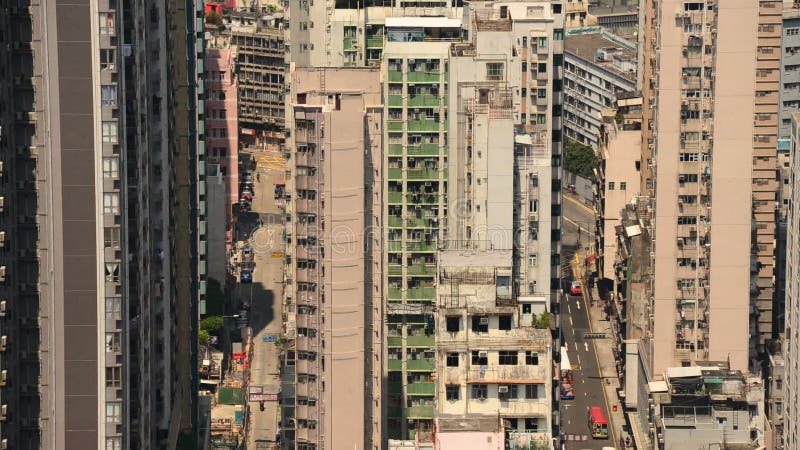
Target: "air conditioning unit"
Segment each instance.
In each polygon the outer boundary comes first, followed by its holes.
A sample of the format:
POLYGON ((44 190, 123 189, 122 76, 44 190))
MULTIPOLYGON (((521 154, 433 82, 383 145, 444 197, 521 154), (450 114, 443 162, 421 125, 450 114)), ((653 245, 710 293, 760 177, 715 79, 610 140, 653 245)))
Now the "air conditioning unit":
POLYGON ((8 413, 8 406, 7 404, 3 404, 0 408, 0 421, 5 422, 6 422, 8 413))
POLYGON ((3 212, 4 210, 4 196, 0 196, 0 212, 3 212))
POLYGON ((488 353, 485 351, 480 351, 478 354, 479 358, 484 358, 488 357, 488 353))
POLYGON ((498 387, 498 393, 503 394, 505 394, 509 392, 509 387, 504 385, 502 385, 498 387))
POLYGON ((6 266, 0 266, 0 282, 5 282, 6 280, 6 266))
POLYGON ((479 321, 480 325, 488 325, 489 323, 489 318, 487 317, 481 317, 479 321))
POLYGON ((4 370, 0 371, 0 387, 3 387, 7 385, 7 370, 4 370))
POLYGON ((7 312, 7 302, 6 300, 2 300, 1 302, 0 300, 0 317, 5 317, 7 312))
POLYGON ((5 246, 6 237, 5 235, 5 231, 0 231, 0 248, 4 248, 5 246))
POLYGON ((0 450, 7 450, 8 448, 8 441, 7 439, 3 439, 1 440, 0 441, 0 450))
POLYGON ((7 347, 8 339, 9 338, 5 335, 1 335, 3 336, 0 336, 0 352, 5 352, 7 347))

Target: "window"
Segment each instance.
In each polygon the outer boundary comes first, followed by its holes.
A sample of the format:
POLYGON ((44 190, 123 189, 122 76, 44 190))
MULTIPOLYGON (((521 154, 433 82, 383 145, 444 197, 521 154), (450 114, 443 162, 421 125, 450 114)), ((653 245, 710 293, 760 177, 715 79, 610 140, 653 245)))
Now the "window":
POLYGON ((680 225, 694 225, 698 222, 696 216, 678 216, 677 220, 677 224, 680 225))
POLYGON ((113 193, 103 193, 103 210, 105 214, 119 214, 120 211, 119 206, 119 193, 111 192, 113 193))
POLYGON ((117 320, 121 319, 121 297, 105 297, 105 319, 113 319, 117 320))
POLYGON ((119 366, 114 366, 112 367, 106 367, 106 387, 111 388, 122 388, 122 368, 119 366))
POLYGON ((447 367, 458 367, 459 365, 459 354, 454 352, 449 352, 448 354, 447 352, 446 363, 447 367))
POLYGON ((525 314, 532 314, 532 304, 530 303, 523 303, 522 306, 522 313, 525 314))
POLYGON ((449 385, 447 386, 446 387, 446 400, 451 401, 456 401, 460 399, 460 385, 449 385))
POLYGON ((620 182, 620 187, 619 185, 620 190, 625 191, 626 189, 626 182, 620 182))
POLYGON ((112 85, 102 85, 101 88, 101 102, 102 106, 113 107, 117 107, 117 93, 116 86, 112 85))
POLYGON ((103 121, 102 124, 102 142, 107 143, 112 143, 116 144, 118 141, 118 123, 115 121, 103 121))
POLYGON ((106 402, 106 423, 111 424, 117 424, 121 423, 122 415, 122 402, 106 402))
POLYGON ((540 98, 546 98, 547 96, 547 89, 537 89, 537 97, 540 98))
POLYGON ((486 63, 486 76, 487 80, 494 81, 499 81, 503 80, 504 72, 504 63, 486 63))
POLYGON ((121 336, 120 332, 106 332, 106 341, 105 348, 106 352, 110 353, 121 352, 121 336))
POLYGON ((562 29, 554 29, 553 32, 553 39, 556 40, 563 40, 564 38, 564 30, 562 29))
POLYGON ((115 35, 115 29, 114 12, 101 12, 100 15, 100 35, 115 35))
POLYGON ((119 161, 118 157, 115 156, 111 157, 103 157, 103 174, 104 178, 110 178, 115 179, 119 178, 119 161))
POLYGON ((525 386, 525 398, 528 399, 535 399, 539 398, 538 395, 538 385, 532 384, 528 384, 526 385, 525 386))
POLYGON ((800 32, 800 28, 787 28, 786 31, 786 35, 789 36, 797 36, 800 32))
POLYGON ((454 316, 452 317, 447 317, 446 320, 446 330, 449 332, 458 332, 460 329, 460 317, 454 316))
POLYGON ((510 315, 503 315, 499 316, 499 329, 502 330, 511 330, 512 326, 512 316, 510 315))
POLYGON ((538 263, 538 255, 536 254, 532 254, 530 255, 529 256, 529 261, 528 263, 529 267, 536 267, 538 263))
POLYGON ((537 42, 538 47, 547 47, 548 43, 547 41, 547 37, 539 37, 538 40, 538 44, 537 42))
POLYGON ((483 316, 472 316, 472 332, 480 332, 484 333, 488 332, 489 317, 483 316))
POLYGON ((122 438, 119 436, 116 436, 112 437, 106 437, 106 445, 105 449, 108 450, 122 450, 122 438))
POLYGON ((538 365, 539 363, 538 353, 536 352, 530 351, 526 351, 525 353, 526 365, 538 365))
POLYGON ((609 182, 608 185, 608 190, 611 191, 615 190, 615 182, 609 182))
POLYGON ((499 365, 518 365, 518 351, 499 351, 499 365))
POLYGON ((105 278, 106 282, 114 283, 118 283, 120 281, 119 272, 119 263, 105 263, 105 278))
POLYGON ((519 392, 518 385, 499 385, 498 388, 498 397, 502 400, 514 399, 518 398, 519 392))
POLYGON ((104 230, 104 243, 106 248, 112 248, 116 249, 120 248, 120 228, 116 227, 105 227, 104 230))
POLYGON ((476 351, 472 351, 471 356, 471 365, 488 365, 488 358, 486 352, 476 351))
POLYGON ((485 384, 473 384, 471 387, 471 398, 479 400, 485 400, 488 396, 488 386, 485 384))
POLYGON ((101 70, 115 70, 115 49, 100 49, 100 64, 101 70))

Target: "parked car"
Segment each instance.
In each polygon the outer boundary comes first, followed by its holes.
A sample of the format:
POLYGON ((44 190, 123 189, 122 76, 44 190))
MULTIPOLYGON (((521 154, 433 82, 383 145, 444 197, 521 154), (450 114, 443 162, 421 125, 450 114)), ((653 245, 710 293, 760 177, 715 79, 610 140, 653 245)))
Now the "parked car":
POLYGON ((243 283, 252 283, 252 270, 248 269, 242 269, 240 273, 240 282, 243 283))
POLYGON ((251 262, 253 259, 253 248, 249 245, 245 245, 242 250, 242 261, 245 262, 251 262))
POLYGON ((582 295, 582 286, 580 282, 578 281, 573 281, 571 284, 569 291, 571 295, 582 295))

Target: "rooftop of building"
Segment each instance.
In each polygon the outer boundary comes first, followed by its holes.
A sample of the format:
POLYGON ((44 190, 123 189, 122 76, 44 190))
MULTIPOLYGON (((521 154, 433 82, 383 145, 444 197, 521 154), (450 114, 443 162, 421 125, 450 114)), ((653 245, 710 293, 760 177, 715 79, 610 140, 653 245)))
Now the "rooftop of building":
POLYGON ((607 4, 603 4, 605 5, 589 6, 589 13, 594 16, 623 15, 638 14, 638 6, 634 4, 625 5, 607 4))
POLYGON ((447 432, 497 432, 502 431, 502 423, 498 416, 476 416, 478 415, 464 416, 460 415, 452 416, 443 415, 436 418, 436 428, 438 433, 447 432))
POLYGON ((757 402, 762 398, 763 388, 763 382, 758 375, 752 376, 737 370, 731 370, 727 362, 721 361, 698 361, 696 366, 682 367, 671 367, 666 369, 663 381, 650 382, 648 386, 651 393, 656 394, 660 403, 671 404, 680 404, 686 402, 695 402, 697 398, 706 398, 709 403, 726 402, 757 402))
POLYGON ((483 250, 461 249, 439 251, 438 262, 440 268, 450 269, 461 268, 467 269, 472 268, 512 268, 512 250, 483 250))
POLYGON ((636 75, 637 56, 635 44, 609 32, 602 27, 595 26, 568 30, 565 42, 565 52, 585 60, 630 80, 634 80, 636 75))

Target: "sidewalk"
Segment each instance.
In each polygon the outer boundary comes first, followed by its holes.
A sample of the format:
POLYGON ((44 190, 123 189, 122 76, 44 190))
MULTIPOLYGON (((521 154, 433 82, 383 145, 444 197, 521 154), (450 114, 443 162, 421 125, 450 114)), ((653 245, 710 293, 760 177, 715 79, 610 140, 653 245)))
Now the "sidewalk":
POLYGON ((590 308, 591 326, 593 332, 604 333, 607 337, 600 342, 594 341, 595 353, 597 357, 604 383, 605 396, 609 404, 609 417, 612 434, 616 440, 614 444, 618 449, 633 450, 633 446, 626 446, 622 444, 628 435, 622 428, 626 423, 624 409, 624 402, 619 396, 620 381, 618 374, 616 360, 613 349, 617 344, 615 336, 616 330, 612 328, 611 320, 606 320, 604 309, 595 284, 588 292, 592 304, 590 308), (616 404, 616 411, 613 410, 616 404))

